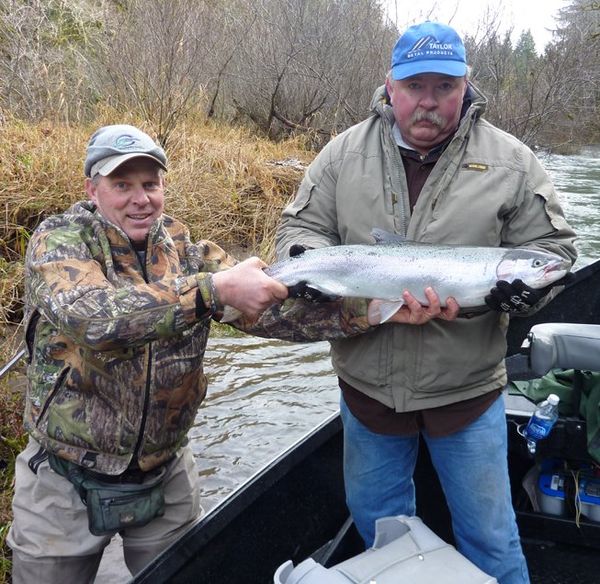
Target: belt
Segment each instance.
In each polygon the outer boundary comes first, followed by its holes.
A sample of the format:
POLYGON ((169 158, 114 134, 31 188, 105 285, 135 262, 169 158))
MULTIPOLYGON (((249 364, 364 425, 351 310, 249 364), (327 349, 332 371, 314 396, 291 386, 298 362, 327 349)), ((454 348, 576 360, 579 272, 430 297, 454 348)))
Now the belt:
POLYGON ((164 474, 164 469, 174 461, 175 455, 171 456, 167 461, 161 465, 148 471, 144 471, 137 467, 129 467, 122 473, 118 475, 110 475, 96 472, 67 461, 51 454, 47 453, 52 460, 51 467, 60 475, 67 477, 69 465, 82 469, 87 477, 110 484, 140 484, 151 478, 164 474))
MULTIPOLYGON (((143 471, 138 468, 131 468, 133 469, 128 469, 119 475, 110 475, 99 473, 86 469, 85 474, 91 478, 99 480, 103 482, 114 484, 131 483, 136 483, 141 484, 149 476, 155 474, 157 469, 153 469, 149 471, 143 471)), ((162 467, 162 464, 158 469, 159 471, 162 467)))

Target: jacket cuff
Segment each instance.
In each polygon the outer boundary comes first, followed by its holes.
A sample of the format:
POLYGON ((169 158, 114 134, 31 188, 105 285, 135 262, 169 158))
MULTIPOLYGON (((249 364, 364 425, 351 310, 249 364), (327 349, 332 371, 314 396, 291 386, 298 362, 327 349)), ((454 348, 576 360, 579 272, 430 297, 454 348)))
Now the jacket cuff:
POLYGON ((214 285, 212 274, 208 273, 202 273, 197 275, 197 281, 198 289, 196 297, 196 319, 203 319, 209 318, 222 311, 223 307, 219 300, 217 291, 214 285))

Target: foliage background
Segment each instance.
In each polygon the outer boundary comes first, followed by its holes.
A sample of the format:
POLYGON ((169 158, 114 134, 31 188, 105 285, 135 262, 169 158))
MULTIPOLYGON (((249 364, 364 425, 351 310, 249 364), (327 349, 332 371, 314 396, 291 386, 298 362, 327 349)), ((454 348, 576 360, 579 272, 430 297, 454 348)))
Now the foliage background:
MULTIPOLYGON (((318 147, 335 134, 367 116, 372 91, 381 84, 388 69, 390 52, 399 32, 387 16, 378 0, 105 0, 0 0, 0 111, 28 121, 53 120, 71 124, 95 120, 98 108, 108 105, 120 111, 134 111, 150 123, 164 146, 177 139, 177 123, 191 114, 248 125, 271 138, 307 131, 318 147)), ((598 113, 600 90, 600 2, 596 0, 570 0, 560 12, 552 40, 539 56, 531 32, 525 30, 515 44, 511 41, 512 29, 503 31, 498 14, 487 13, 465 42, 474 81, 491 100, 487 118, 529 144, 556 147, 599 141, 600 119, 598 113)), ((397 2, 397 13, 401 14, 401 2, 397 2)))

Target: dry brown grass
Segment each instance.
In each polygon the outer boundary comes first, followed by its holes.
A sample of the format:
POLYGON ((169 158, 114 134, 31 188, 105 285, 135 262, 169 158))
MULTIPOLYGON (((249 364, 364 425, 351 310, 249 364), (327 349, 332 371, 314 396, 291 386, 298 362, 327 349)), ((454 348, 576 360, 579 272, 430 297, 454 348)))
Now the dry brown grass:
POLYGON ((10 551, 5 541, 12 516, 11 506, 13 491, 14 463, 17 454, 26 446, 27 436, 22 426, 23 396, 22 385, 24 378, 21 370, 12 374, 9 379, 4 378, 0 384, 0 583, 9 582, 11 568, 10 551))
POLYGON ((245 129, 219 126, 211 123, 190 124, 182 128, 170 150, 171 166, 167 176, 168 185, 167 212, 177 217, 184 217, 191 229, 193 238, 209 238, 227 248, 244 248, 249 253, 255 253, 267 260, 271 260, 273 235, 282 208, 291 198, 302 175, 301 167, 278 164, 283 161, 296 160, 306 163, 311 158, 299 139, 277 144, 266 140, 258 139, 245 129))

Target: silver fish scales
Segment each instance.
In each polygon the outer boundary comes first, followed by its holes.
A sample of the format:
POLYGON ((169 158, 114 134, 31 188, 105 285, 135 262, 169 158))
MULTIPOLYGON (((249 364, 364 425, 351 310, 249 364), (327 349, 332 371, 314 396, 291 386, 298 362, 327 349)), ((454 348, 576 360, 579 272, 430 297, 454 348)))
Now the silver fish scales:
POLYGON ((300 255, 276 263, 266 268, 264 272, 289 287, 301 283, 331 296, 372 298, 390 302, 385 313, 392 311, 388 318, 403 304, 402 293, 407 289, 423 306, 428 303, 424 293, 425 288, 432 287, 438 295, 443 306, 447 297, 454 297, 462 309, 484 306, 484 298, 499 279, 510 281, 520 279, 531 288, 542 288, 563 277, 570 267, 570 262, 555 254, 526 248, 512 248, 430 244, 405 241, 370 245, 346 245, 307 250, 300 255))

